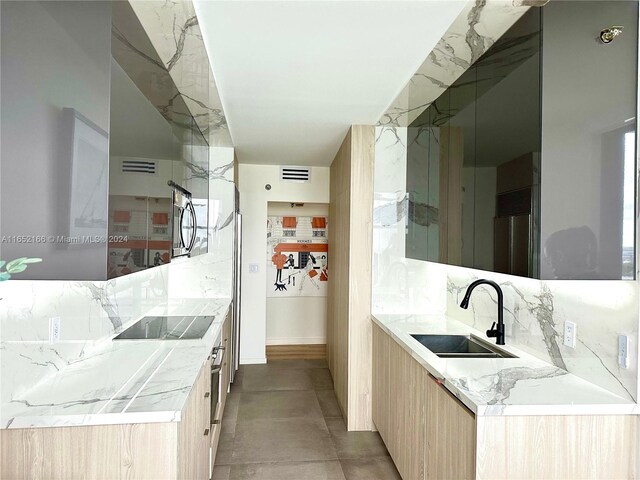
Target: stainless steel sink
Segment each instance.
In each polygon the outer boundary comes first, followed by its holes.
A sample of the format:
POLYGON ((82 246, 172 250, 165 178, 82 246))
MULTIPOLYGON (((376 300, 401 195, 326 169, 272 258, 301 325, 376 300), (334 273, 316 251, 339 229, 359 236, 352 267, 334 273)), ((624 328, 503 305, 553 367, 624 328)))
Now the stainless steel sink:
POLYGON ((515 356, 488 343, 476 337, 469 335, 434 335, 412 334, 413 338, 439 357, 446 358, 515 358, 515 356))

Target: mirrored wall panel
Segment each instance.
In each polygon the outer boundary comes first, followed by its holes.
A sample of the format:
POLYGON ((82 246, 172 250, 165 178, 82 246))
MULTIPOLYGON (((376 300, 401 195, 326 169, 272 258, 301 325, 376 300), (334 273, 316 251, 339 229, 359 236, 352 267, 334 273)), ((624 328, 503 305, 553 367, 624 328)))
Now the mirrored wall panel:
POLYGON ((9 262, 22 257, 41 258, 42 262, 28 265, 26 271, 12 273, 11 279, 93 280, 106 278, 106 249, 108 216, 109 128, 111 6, 110 2, 44 2, 0 2, 1 93, 0 196, 0 260, 9 262))
POLYGON ((128 2, 113 2, 113 11, 111 84, 109 216, 108 278, 170 263, 175 258, 207 253, 209 149, 208 145, 172 79, 138 21, 128 2))
POLYGON ((71 2, 2 2, 2 79, 2 138, 0 243, 0 259, 5 262, 24 257, 42 259, 11 279, 103 280, 169 263, 177 258, 207 253, 209 178, 209 147, 169 73, 128 2, 75 1, 71 2))
POLYGON ((554 279, 634 279, 637 55, 638 2, 584 2, 554 1, 542 8, 532 8, 408 128, 407 188, 409 214, 406 237, 407 257, 533 278, 554 279), (624 25, 623 32, 607 44, 598 37, 607 27, 624 25))

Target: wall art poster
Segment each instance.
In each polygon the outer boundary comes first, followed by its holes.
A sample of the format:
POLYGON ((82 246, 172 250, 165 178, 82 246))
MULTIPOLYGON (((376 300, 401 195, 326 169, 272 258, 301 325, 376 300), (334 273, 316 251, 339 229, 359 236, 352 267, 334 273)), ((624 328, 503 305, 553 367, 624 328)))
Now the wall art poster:
POLYGON ((269 216, 267 220, 267 297, 315 296, 326 296, 329 277, 328 232, 328 218, 323 216, 304 217, 284 216, 269 216))

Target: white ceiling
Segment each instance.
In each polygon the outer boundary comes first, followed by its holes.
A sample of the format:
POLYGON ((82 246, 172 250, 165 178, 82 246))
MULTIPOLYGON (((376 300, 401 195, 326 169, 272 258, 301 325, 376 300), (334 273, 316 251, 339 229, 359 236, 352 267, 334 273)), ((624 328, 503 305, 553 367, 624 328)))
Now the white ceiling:
POLYGON ((374 124, 424 60, 466 3, 458 0, 388 1, 245 1, 199 0, 194 3, 238 158, 241 163, 329 166, 351 124, 374 124))

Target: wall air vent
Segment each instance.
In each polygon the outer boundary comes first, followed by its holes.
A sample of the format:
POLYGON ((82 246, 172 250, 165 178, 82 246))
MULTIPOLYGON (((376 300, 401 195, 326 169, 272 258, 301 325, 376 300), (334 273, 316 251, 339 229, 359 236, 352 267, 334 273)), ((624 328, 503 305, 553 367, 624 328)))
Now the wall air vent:
POLYGON ((122 160, 122 173, 136 173, 155 174, 157 170, 157 162, 150 160, 122 160))
POLYGON ((285 181, 302 182, 310 182, 311 168, 309 167, 285 166, 281 166, 280 170, 281 174, 281 180, 285 181))

